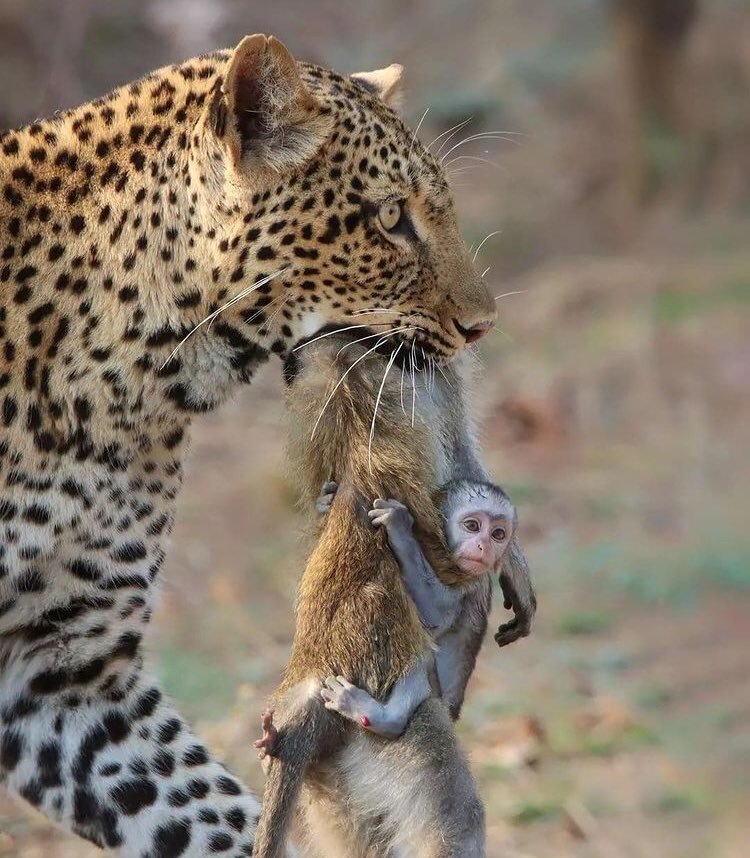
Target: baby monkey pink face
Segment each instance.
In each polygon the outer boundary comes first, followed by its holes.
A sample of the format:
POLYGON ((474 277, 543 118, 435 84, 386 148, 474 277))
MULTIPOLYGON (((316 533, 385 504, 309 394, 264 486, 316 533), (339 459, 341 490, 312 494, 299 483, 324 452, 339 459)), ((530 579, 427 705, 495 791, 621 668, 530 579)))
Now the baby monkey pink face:
POLYGON ((513 534, 514 520, 510 504, 492 502, 487 504, 476 505, 477 498, 473 498, 474 504, 469 507, 462 505, 453 509, 447 523, 447 537, 459 568, 466 573, 478 576, 499 571, 510 540, 513 534))

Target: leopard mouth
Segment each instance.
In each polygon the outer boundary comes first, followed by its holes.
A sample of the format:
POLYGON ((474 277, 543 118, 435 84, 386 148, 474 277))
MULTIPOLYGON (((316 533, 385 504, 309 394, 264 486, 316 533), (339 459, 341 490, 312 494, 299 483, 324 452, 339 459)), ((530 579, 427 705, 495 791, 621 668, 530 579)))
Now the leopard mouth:
MULTIPOLYGON (((321 340, 334 340, 338 346, 344 348, 355 343, 360 343, 365 351, 371 351, 389 359, 393 357, 394 364, 401 368, 408 365, 414 341, 410 335, 408 328, 401 335, 398 331, 385 335, 369 325, 357 324, 327 323, 312 334, 297 341, 290 349, 284 361, 283 372, 286 383, 291 384, 300 371, 305 352, 305 347, 321 340)), ((419 350, 420 356, 424 356, 427 349, 420 345, 419 350)), ((416 370, 420 371, 421 367, 417 362, 416 370)))

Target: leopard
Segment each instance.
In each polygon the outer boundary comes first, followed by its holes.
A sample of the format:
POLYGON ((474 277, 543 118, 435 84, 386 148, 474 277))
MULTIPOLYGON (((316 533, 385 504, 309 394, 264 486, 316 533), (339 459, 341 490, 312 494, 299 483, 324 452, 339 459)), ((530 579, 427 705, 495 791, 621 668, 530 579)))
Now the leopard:
POLYGON ((235 46, 162 68, 91 102, 0 135, 0 777, 8 789, 69 831, 127 858, 250 856, 260 807, 257 797, 215 757, 163 692, 143 652, 178 499, 192 420, 218 407, 274 355, 286 363, 300 342, 349 328, 378 349, 389 345, 441 365, 492 329, 496 307, 461 238, 450 187, 440 163, 399 115, 402 66, 346 75, 295 59, 278 38, 255 33, 235 46))

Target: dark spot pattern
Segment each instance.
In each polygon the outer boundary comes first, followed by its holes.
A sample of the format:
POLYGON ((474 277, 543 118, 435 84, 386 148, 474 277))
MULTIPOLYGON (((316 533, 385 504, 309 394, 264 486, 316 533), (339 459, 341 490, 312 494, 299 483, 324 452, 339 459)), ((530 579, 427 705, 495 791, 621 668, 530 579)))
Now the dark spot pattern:
POLYGON ((144 675, 142 645, 180 489, 186 436, 193 417, 215 409, 275 353, 285 359, 307 328, 311 313, 336 324, 373 305, 414 316, 419 344, 439 358, 453 353, 455 332, 447 333, 439 320, 461 315, 442 306, 454 290, 410 225, 413 214, 423 232, 453 226, 450 199, 442 170, 395 114, 358 82, 315 66, 299 66, 329 140, 296 162, 294 148, 309 133, 303 123, 278 139, 270 138, 260 112, 228 99, 223 87, 231 54, 218 52, 152 74, 83 106, 0 136, 0 478, 0 623, 12 630, 13 650, 0 635, 0 658, 26 659, 22 682, 0 701, 0 772, 19 795, 54 816, 70 818, 73 830, 100 846, 152 858, 182 856, 196 842, 214 854, 250 855, 251 844, 239 838, 258 808, 237 780, 220 767, 144 675), (229 151, 242 152, 243 164, 255 165, 265 146, 287 146, 285 171, 249 191, 223 181, 229 151), (378 227, 377 204, 385 196, 405 200, 405 230, 393 237, 378 227))

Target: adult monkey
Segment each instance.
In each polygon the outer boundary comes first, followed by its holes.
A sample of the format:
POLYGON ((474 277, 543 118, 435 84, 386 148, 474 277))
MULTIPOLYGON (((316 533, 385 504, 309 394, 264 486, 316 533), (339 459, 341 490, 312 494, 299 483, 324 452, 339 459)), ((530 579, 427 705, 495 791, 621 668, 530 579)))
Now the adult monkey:
MULTIPOLYGON (((486 625, 489 602, 489 578, 457 563, 447 546, 435 494, 452 477, 485 477, 464 412, 464 384, 452 366, 433 384, 423 376, 405 393, 400 372, 388 374, 402 347, 390 347, 390 361, 380 360, 364 345, 330 334, 302 347, 301 356, 290 369, 291 384, 288 401, 292 416, 291 469, 310 510, 322 484, 334 475, 339 485, 309 557, 299 586, 294 644, 284 679, 273 699, 278 732, 273 743, 256 843, 257 858, 279 858, 301 785, 308 787, 307 817, 316 834, 310 839, 320 855, 363 856, 401 850, 420 858, 481 858, 484 854, 484 811, 466 762, 457 745, 447 706, 425 696, 397 742, 363 731, 325 708, 320 693, 325 676, 340 674, 381 701, 429 661, 432 647, 402 580, 402 572, 382 533, 374 532, 368 517, 374 497, 407 497, 417 539, 441 580, 461 588, 462 639, 446 642, 455 655, 447 675, 459 692, 452 694, 456 718, 486 625), (403 400, 413 401, 414 417, 411 426, 403 400)), ((533 616, 533 594, 524 568, 514 571, 532 601, 522 606, 533 616)), ((507 583, 517 597, 523 594, 512 577, 507 583)))
POLYGON ((89 839, 133 858, 251 853, 258 801, 214 760, 142 668, 142 640, 174 515, 190 421, 220 403, 273 352, 284 356, 298 339, 325 325, 362 322, 417 345, 438 360, 446 360, 490 327, 495 309, 460 239, 446 180, 440 166, 386 104, 398 91, 398 66, 351 78, 295 61, 279 41, 255 34, 234 48, 163 69, 89 104, 0 137, 0 775, 9 787, 54 819, 89 839))

